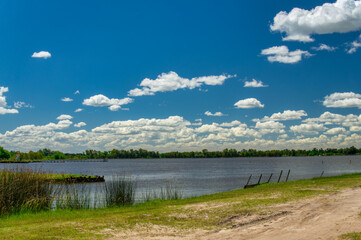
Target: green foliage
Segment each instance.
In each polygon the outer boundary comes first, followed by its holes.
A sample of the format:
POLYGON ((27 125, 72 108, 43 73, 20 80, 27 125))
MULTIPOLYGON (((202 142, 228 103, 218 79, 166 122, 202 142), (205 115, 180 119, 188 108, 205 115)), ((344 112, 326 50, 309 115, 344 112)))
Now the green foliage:
POLYGON ((272 157, 295 156, 313 156, 346 155, 352 155, 361 154, 361 150, 353 146, 348 148, 333 149, 329 148, 325 149, 320 148, 320 149, 315 148, 311 150, 297 150, 293 149, 275 150, 270 150, 262 151, 254 149, 244 149, 240 151, 233 149, 229 149, 227 148, 221 151, 210 151, 204 148, 202 151, 180 152, 176 151, 163 153, 159 153, 158 151, 149 151, 141 148, 137 150, 132 149, 128 150, 121 150, 115 149, 108 151, 87 150, 82 153, 63 153, 59 151, 53 151, 49 149, 43 149, 36 152, 30 151, 28 153, 18 152, 9 152, 0 147, 0 159, 15 161, 25 161, 32 160, 30 161, 49 160, 59 160, 72 159, 76 160, 85 159, 115 159, 156 158, 221 158, 244 157, 272 157), (18 159, 17 155, 21 156, 18 159))
POLYGON ((44 174, 29 169, 17 168, 16 169, 0 171, 0 216, 14 214, 26 211, 33 211, 50 210, 53 201, 52 194, 53 188, 44 174))
POLYGON ((7 150, 3 149, 4 148, 0 146, 0 159, 9 159, 10 158, 10 154, 7 150))

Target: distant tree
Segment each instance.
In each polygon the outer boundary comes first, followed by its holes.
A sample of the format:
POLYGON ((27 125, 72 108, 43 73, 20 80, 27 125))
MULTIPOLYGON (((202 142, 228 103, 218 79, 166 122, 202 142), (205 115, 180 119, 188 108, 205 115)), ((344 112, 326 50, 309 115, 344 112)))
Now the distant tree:
POLYGON ((0 159, 9 159, 10 157, 10 153, 2 147, 0 145, 0 159))

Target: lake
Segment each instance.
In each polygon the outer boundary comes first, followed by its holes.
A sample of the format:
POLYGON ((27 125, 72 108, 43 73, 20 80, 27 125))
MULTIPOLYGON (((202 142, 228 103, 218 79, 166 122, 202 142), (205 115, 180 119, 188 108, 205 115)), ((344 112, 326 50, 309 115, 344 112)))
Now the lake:
POLYGON ((361 172, 361 156, 355 155, 353 156, 331 156, 301 157, 244 158, 225 158, 203 159, 113 159, 106 162, 82 162, 70 161, 51 163, 43 162, 39 163, 19 164, 0 164, 0 169, 5 168, 11 168, 19 166, 48 171, 54 173, 62 173, 96 175, 105 176, 106 181, 110 181, 113 175, 127 175, 137 180, 137 198, 139 199, 144 191, 151 189, 157 190, 165 186, 167 182, 172 181, 182 192, 184 197, 196 196, 232 190, 244 187, 251 173, 253 177, 250 183, 257 183, 260 174, 263 174, 262 182, 267 180, 272 172, 274 174, 270 182, 276 182, 278 178, 280 171, 283 170, 283 175, 281 181, 285 180, 288 170, 291 170, 289 180, 307 179, 314 177, 319 177, 324 170, 324 176, 332 176, 347 173, 352 173, 361 172))

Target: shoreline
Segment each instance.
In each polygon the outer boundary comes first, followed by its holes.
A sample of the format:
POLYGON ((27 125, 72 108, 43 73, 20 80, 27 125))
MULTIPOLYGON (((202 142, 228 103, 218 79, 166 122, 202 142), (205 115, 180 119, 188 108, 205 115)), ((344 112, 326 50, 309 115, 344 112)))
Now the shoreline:
MULTIPOLYGON (((312 215, 311 219, 319 219, 329 212, 321 210, 331 204, 337 204, 330 208, 338 210, 349 197, 358 206, 352 206, 352 219, 356 219, 361 210, 361 187, 361 174, 350 174, 341 176, 317 178, 277 183, 264 184, 248 189, 243 189, 184 199, 163 201, 158 200, 120 208, 106 208, 83 210, 69 210, 23 214, 0 219, 0 233, 6 239, 11 238, 39 238, 44 237, 51 238, 61 236, 65 238, 77 238, 88 239, 92 238, 107 239, 218 239, 226 238, 231 239, 238 239, 256 226, 259 232, 252 232, 256 234, 248 240, 257 236, 262 239, 264 229, 268 230, 267 226, 276 226, 270 230, 277 236, 277 225, 271 224, 285 224, 285 228, 302 229, 302 225, 298 226, 296 222, 292 223, 288 220, 302 207, 315 206, 307 211, 298 213, 305 219, 312 215), (33 224, 33 217, 37 218, 37 223, 33 224), (356 196, 354 201, 352 196, 356 196)), ((349 228, 338 232, 331 229, 333 234, 345 234, 354 230, 349 228)), ((337 213, 338 219, 342 219, 345 210, 337 213)), ((311 222, 310 227, 318 225, 311 222)), ((326 226, 329 221, 323 221, 326 226)), ((348 201, 346 206, 351 206, 348 201)), ((328 232, 326 227, 323 232, 328 232)), ((291 233, 285 232, 286 236, 291 233)))

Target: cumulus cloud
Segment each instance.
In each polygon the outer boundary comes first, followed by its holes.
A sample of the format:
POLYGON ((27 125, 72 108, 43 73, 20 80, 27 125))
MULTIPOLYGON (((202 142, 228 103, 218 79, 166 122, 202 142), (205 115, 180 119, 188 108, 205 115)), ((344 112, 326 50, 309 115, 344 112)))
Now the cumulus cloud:
POLYGON ((330 51, 328 52, 334 51, 338 48, 334 47, 332 47, 325 44, 321 44, 317 47, 312 47, 313 50, 320 51, 330 51))
POLYGON ((5 87, 1 86, 0 89, 0 115, 9 114, 15 114, 19 113, 17 109, 14 109, 8 108, 6 98, 3 94, 9 91, 8 87, 5 87))
POLYGON ((206 111, 204 114, 208 116, 224 116, 226 115, 221 112, 217 112, 213 113, 209 111, 206 111))
POLYGON ((117 111, 122 108, 120 107, 122 106, 117 105, 111 105, 111 106, 107 108, 111 111, 117 111))
POLYGON ((73 124, 75 125, 73 126, 78 128, 88 125, 84 122, 80 122, 76 124, 73 124))
POLYGON ((262 81, 257 81, 256 79, 252 79, 252 81, 245 81, 244 86, 245 87, 251 87, 255 88, 262 87, 268 87, 268 85, 264 85, 262 81))
POLYGON ((358 39, 354 41, 349 44, 349 47, 347 51, 348 54, 352 54, 356 52, 359 47, 360 49, 361 45, 361 34, 358 39))
POLYGON ((361 30, 361 1, 357 0, 338 0, 334 3, 325 3, 310 10, 307 10, 299 8, 294 8, 288 13, 284 11, 279 12, 274 18, 273 23, 270 27, 272 31, 278 31, 287 35, 282 39, 285 41, 292 41, 311 42, 315 40, 310 35, 317 34, 344 33, 361 30))
POLYGON ((324 98, 323 105, 330 108, 351 108, 356 107, 360 109, 361 109, 361 94, 353 93, 355 92, 347 92, 339 93, 341 92, 337 92, 332 94, 328 95, 324 98))
POLYGON ((361 132, 361 126, 352 126, 351 128, 350 126, 350 131, 353 132, 361 132))
POLYGON ((257 122, 255 128, 260 129, 260 132, 263 134, 268 134, 273 133, 284 134, 285 132, 284 128, 285 128, 284 124, 278 122, 272 121, 268 121, 266 122, 257 122))
POLYGON ((80 112, 84 110, 81 108, 76 109, 74 112, 80 112))
POLYGON ((73 118, 72 116, 64 114, 60 115, 58 118, 57 116, 57 120, 69 120, 73 118))
POLYGON ((322 131, 326 130, 327 129, 323 124, 311 123, 304 123, 306 124, 295 125, 290 127, 290 130, 296 133, 307 135, 315 135, 322 131))
POLYGON ((335 135, 343 133, 347 132, 346 131, 346 129, 341 127, 335 127, 337 128, 332 128, 328 130, 325 132, 324 133, 324 134, 331 135, 335 135))
POLYGON ((39 52, 34 52, 32 56, 30 57, 35 58, 41 58, 46 59, 51 57, 51 56, 50 52, 46 51, 41 51, 39 52))
POLYGON ((253 119, 252 121, 256 122, 261 121, 278 121, 297 120, 303 118, 301 117, 307 116, 307 113, 303 110, 294 111, 296 110, 286 110, 282 113, 280 112, 272 114, 270 117, 266 116, 264 118, 260 119, 253 119))
POLYGON ((0 115, 11 114, 15 114, 19 113, 17 109, 12 109, 1 107, 0 108, 0 115))
POLYGON ((129 91, 128 94, 130 96, 136 96, 153 95, 157 92, 161 92, 174 91, 180 89, 191 89, 198 88, 204 85, 222 85, 226 79, 233 77, 234 76, 229 75, 209 76, 197 77, 190 79, 180 77, 176 72, 171 71, 168 73, 164 73, 160 74, 157 78, 153 80, 148 78, 146 78, 138 85, 142 88, 136 88, 129 91))
MULTIPOLYGON (((361 116, 351 115, 334 115, 330 113, 319 116, 319 123, 315 120, 299 125, 292 126, 289 130, 281 123, 276 121, 257 122, 253 127, 236 120, 229 122, 205 124, 201 121, 197 121, 200 125, 196 126, 180 116, 171 116, 163 119, 149 118, 143 118, 134 120, 116 121, 104 124, 87 131, 83 129, 75 131, 67 130, 73 124, 69 119, 61 120, 57 123, 51 123, 43 125, 28 125, 20 126, 11 131, 0 133, 0 145, 10 150, 37 150, 41 148, 49 148, 69 152, 77 152, 89 149, 110 150, 114 148, 120 149, 141 148, 159 151, 193 151, 205 148, 212 150, 218 150, 226 148, 246 149, 250 148, 263 150, 270 149, 298 149, 327 148, 356 146, 361 148, 361 128, 356 121, 361 116), (341 116, 351 126, 350 131, 346 131, 346 126, 339 126, 328 129, 324 126, 327 119, 341 119, 341 116), (295 138, 290 138, 289 132, 298 134, 295 138), (263 135, 269 135, 266 140, 263 135), (313 136, 304 136, 308 134, 313 136)), ((81 122, 73 125, 76 127, 85 125, 81 122)))
POLYGON ((100 94, 92 96, 88 99, 86 99, 83 101, 83 105, 91 106, 96 107, 100 107, 109 106, 109 110, 113 111, 117 111, 122 108, 120 106, 125 105, 133 102, 133 99, 128 97, 127 98, 119 99, 114 98, 110 99, 107 97, 101 94, 100 94))
POLYGON ((358 132, 355 130, 359 128, 357 127, 361 127, 361 115, 350 114, 346 115, 336 114, 328 112, 326 112, 322 114, 317 118, 310 118, 303 120, 303 122, 310 123, 321 123, 325 125, 340 125, 344 127, 349 127, 351 132, 352 131, 358 132))
POLYGON ((289 51, 289 49, 287 46, 283 45, 284 46, 276 46, 261 50, 261 55, 263 55, 267 56, 268 61, 271 62, 278 62, 288 64, 296 63, 300 61, 301 61, 303 56, 308 57, 313 56, 307 51, 303 51, 298 49, 294 51, 289 51))
POLYGON ((62 98, 61 101, 66 102, 71 102, 74 100, 68 97, 64 97, 66 98, 62 98))
POLYGON ((264 106, 264 104, 261 104, 261 102, 255 98, 248 98, 246 99, 240 100, 233 105, 237 108, 247 109, 254 108, 263 108, 264 106))

